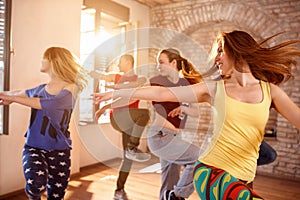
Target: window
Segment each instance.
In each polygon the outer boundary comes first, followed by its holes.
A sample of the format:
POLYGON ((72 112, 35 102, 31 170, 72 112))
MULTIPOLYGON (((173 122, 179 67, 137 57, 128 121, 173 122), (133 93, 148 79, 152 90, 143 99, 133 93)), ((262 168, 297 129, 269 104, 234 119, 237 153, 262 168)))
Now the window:
MULTIPOLYGON (((11 18, 11 10, 12 0, 0 0, 0 91, 10 90, 9 89, 9 75, 10 55, 10 40, 11 18)), ((8 134, 8 127, 9 107, 7 106, 1 106, 0 109, 0 134, 8 134)))
MULTIPOLYGON (((102 73, 112 68, 115 69, 118 58, 122 53, 126 52, 126 39, 125 35, 126 29, 126 24, 128 24, 129 18, 129 9, 114 2, 105 0, 84 0, 81 15, 81 40, 80 57, 82 65, 90 72, 96 71, 94 72, 102 73)), ((90 94, 98 90, 106 90, 104 81, 99 81, 96 77, 91 77, 85 90, 81 93, 80 104, 80 121, 82 125, 88 123, 95 123, 94 118, 94 114, 97 109, 93 104, 90 94)), ((107 112, 101 116, 99 123, 105 123, 109 122, 109 112, 107 112)))

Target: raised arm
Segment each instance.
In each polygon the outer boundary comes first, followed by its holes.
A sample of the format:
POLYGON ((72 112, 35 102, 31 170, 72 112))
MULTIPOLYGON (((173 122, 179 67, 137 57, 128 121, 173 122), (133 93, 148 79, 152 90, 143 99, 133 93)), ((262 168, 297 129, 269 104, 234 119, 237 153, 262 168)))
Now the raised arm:
POLYGON ((15 90, 13 91, 5 91, 0 93, 1 94, 12 96, 15 96, 26 97, 26 95, 25 90, 15 90))
POLYGON ((107 104, 100 108, 95 112, 95 120, 98 121, 101 115, 105 113, 106 110, 111 108, 111 103, 110 103, 108 104, 107 104))
POLYGON ((209 90, 206 84, 204 82, 196 84, 190 86, 186 86, 174 87, 170 88, 157 86, 151 86, 134 89, 125 89, 117 90, 113 92, 103 93, 95 93, 91 95, 95 97, 95 103, 98 104, 101 102, 106 101, 111 99, 115 99, 120 97, 126 99, 136 99, 153 101, 157 101, 186 102, 192 103, 201 102, 206 102, 210 103, 210 95, 209 90))
POLYGON ((272 101, 275 109, 284 117, 295 126, 299 129, 300 129, 300 109, 289 97, 281 88, 275 85, 271 84, 271 89, 272 101))
POLYGON ((190 102, 188 103, 204 102, 208 101, 207 96, 209 94, 208 89, 205 83, 200 83, 188 86, 170 87, 151 86, 147 87, 140 88, 135 90, 131 93, 125 93, 121 91, 116 91, 116 96, 120 96, 121 97, 125 95, 127 99, 128 98, 147 100, 156 101, 161 101, 182 102, 190 102))
POLYGON ((12 103, 18 103, 25 106, 31 107, 37 109, 41 109, 40 99, 38 98, 30 98, 26 96, 26 94, 24 90, 17 90, 15 91, 8 91, 0 93, 0 98, 1 100, 0 105, 8 105, 12 103))
POLYGON ((118 98, 113 101, 109 103, 108 103, 100 108, 95 112, 95 118, 98 122, 98 120, 102 114, 104 114, 107 109, 118 108, 118 107, 127 106, 132 103, 134 102, 134 100, 130 100, 121 98, 118 98))
POLYGON ((116 75, 120 73, 100 73, 95 71, 91 71, 90 73, 89 71, 89 75, 93 78, 107 81, 108 82, 114 82, 116 75))
POLYGON ((143 86, 147 81, 146 77, 138 77, 136 81, 125 82, 116 84, 111 86, 105 86, 108 88, 115 89, 119 89, 134 88, 143 86))

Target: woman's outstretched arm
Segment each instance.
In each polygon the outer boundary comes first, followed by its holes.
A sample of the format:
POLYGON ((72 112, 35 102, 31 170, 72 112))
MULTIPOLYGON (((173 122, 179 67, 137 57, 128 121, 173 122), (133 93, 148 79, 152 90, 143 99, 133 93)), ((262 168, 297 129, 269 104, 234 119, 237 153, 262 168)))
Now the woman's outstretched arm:
POLYGON ((8 92, 0 93, 0 105, 8 105, 12 103, 16 103, 33 108, 38 109, 42 109, 40 101, 40 98, 31 98, 26 96, 25 92, 21 91, 16 91, 18 92, 8 92))
POLYGON ((275 85, 271 84, 271 88, 272 100, 274 107, 278 112, 295 126, 299 129, 300 129, 300 109, 290 98, 281 88, 275 85))
POLYGON ((15 90, 13 91, 6 91, 0 92, 0 105, 8 105, 14 102, 18 103, 20 103, 15 100, 17 99, 23 99, 27 97, 26 92, 25 94, 25 90, 15 90))
POLYGON ((123 89, 112 92, 102 93, 95 93, 91 95, 94 96, 95 104, 99 104, 101 102, 113 99, 121 98, 128 99, 135 99, 164 102, 162 101, 179 102, 187 102, 191 103, 202 102, 210 102, 210 94, 207 85, 203 82, 189 86, 169 87, 151 86, 139 88, 131 89, 123 89))

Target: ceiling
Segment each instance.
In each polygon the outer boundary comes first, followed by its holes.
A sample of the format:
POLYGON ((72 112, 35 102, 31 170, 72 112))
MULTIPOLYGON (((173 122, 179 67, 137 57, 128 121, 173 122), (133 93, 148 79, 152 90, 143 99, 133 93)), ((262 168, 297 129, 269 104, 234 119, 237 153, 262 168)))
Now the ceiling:
POLYGON ((187 0, 133 0, 135 1, 145 5, 151 8, 151 7, 155 7, 156 6, 168 4, 173 3, 185 1, 187 0))

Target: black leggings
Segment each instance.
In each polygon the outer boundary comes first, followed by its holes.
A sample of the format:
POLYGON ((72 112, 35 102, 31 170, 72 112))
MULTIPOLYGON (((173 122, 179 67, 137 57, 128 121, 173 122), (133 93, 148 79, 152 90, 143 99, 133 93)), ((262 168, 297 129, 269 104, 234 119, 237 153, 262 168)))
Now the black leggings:
POLYGON ((140 142, 140 138, 150 118, 149 111, 146 109, 130 108, 128 109, 124 109, 115 111, 111 119, 111 124, 114 128, 122 133, 123 157, 122 162, 120 166, 118 179, 117 182, 117 190, 123 189, 130 171, 132 164, 132 160, 126 158, 125 154, 125 150, 128 148, 132 149, 133 148, 138 147, 140 142))

